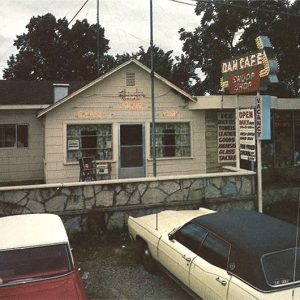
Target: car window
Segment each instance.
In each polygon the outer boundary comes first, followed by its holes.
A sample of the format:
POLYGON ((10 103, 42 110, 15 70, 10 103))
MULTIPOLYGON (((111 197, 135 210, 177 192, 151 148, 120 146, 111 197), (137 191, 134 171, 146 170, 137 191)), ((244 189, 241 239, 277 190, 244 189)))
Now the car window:
POLYGON ((5 251, 0 251, 0 284, 13 283, 17 281, 24 280, 28 281, 32 280, 52 277, 65 274, 72 270, 70 256, 67 245, 62 244, 60 245, 55 245, 21 249, 16 249, 5 251))
POLYGON ((295 248, 291 248, 276 252, 263 255, 262 258, 262 263, 263 269, 267 283, 271 286, 277 286, 290 284, 294 282, 300 282, 300 249, 295 250, 295 248))
POLYGON ((230 250, 230 246, 228 243, 217 237, 213 234, 209 233, 206 237, 200 249, 199 256, 201 257, 210 263, 214 265, 223 269, 227 269, 227 263, 229 255, 230 250))
POLYGON ((197 254, 202 243, 207 233, 208 232, 201 227, 200 227, 192 223, 189 223, 183 227, 175 233, 174 238, 177 241, 192 251, 197 254))

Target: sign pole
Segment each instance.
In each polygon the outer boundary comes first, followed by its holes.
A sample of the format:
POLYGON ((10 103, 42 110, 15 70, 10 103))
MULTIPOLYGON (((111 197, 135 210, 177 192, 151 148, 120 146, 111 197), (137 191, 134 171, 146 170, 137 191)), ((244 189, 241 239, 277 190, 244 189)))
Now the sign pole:
MULTIPOLYGON (((261 152, 261 140, 257 138, 257 184, 258 202, 258 212, 263 213, 263 207, 262 190, 262 171, 261 152)), ((261 92, 257 91, 257 97, 260 97, 260 93, 261 92)))
POLYGON ((240 138, 239 121, 239 96, 237 93, 235 96, 235 119, 236 137, 236 168, 239 169, 240 169, 240 138))

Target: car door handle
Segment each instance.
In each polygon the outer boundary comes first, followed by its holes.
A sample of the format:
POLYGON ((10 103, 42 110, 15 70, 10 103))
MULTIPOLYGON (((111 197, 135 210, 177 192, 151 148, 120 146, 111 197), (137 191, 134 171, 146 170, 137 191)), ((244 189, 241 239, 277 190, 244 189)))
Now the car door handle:
POLYGON ((191 258, 189 257, 184 256, 186 255, 181 256, 188 262, 191 262, 191 258))
POLYGON ((217 281, 220 283, 222 284, 220 285, 226 286, 227 282, 224 280, 220 279, 220 277, 217 277, 216 280, 217 281))

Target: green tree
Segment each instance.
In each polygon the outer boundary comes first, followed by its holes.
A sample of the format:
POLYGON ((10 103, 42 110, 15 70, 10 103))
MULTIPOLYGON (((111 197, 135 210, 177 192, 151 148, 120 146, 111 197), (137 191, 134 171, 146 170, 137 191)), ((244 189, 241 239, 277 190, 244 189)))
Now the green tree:
MULTIPOLYGON (((171 50, 165 52, 164 50, 156 46, 153 47, 154 70, 156 73, 167 79, 179 87, 183 89, 188 92, 192 92, 192 85, 199 79, 195 72, 195 66, 194 62, 187 57, 183 55, 182 56, 173 58, 172 55, 173 51, 171 50)), ((108 71, 117 66, 127 61, 132 58, 136 59, 145 65, 149 68, 151 68, 151 49, 150 47, 146 50, 141 46, 137 52, 129 53, 118 54, 114 57, 110 57, 110 61, 106 61, 105 69, 108 71)))
MULTIPOLYGON (((17 55, 11 55, 8 61, 8 67, 4 69, 3 76, 6 79, 41 80, 84 80, 89 81, 97 78, 96 41, 96 33, 97 29, 96 25, 90 25, 87 20, 77 21, 70 29, 66 19, 57 19, 50 13, 43 16, 32 17, 27 27, 27 32, 18 36, 14 43, 18 51, 17 55)), ((173 50, 165 51, 155 45, 153 49, 154 61, 154 68, 156 72, 176 85, 190 92, 192 91, 192 85, 198 79, 195 73, 195 64, 188 56, 172 57, 173 50)), ((105 73, 131 58, 135 58, 150 68, 151 64, 151 57, 150 46, 146 51, 142 46, 136 52, 119 54, 112 56, 107 53, 109 49, 108 41, 104 36, 104 29, 100 27, 100 75, 105 73)))
MULTIPOLYGON (((86 20, 78 21, 69 29, 66 18, 57 20, 52 14, 49 13, 43 16, 32 17, 29 23, 26 27, 28 32, 18 36, 14 43, 18 50, 17 55, 11 55, 8 61, 8 68, 4 69, 3 77, 6 79, 16 79, 39 80, 45 79, 50 80, 89 80, 93 79, 97 76, 96 53, 96 25, 90 25, 86 20)), ((104 38, 104 29, 100 27, 100 53, 102 58, 109 49, 108 44, 108 40, 104 38)))
MULTIPOLYGON (((192 92, 192 86, 196 80, 199 80, 195 72, 195 66, 194 62, 184 55, 172 57, 173 50, 165 51, 158 47, 154 45, 153 49, 154 71, 158 74, 167 79, 174 84, 179 87, 188 92, 192 92)), ((151 66, 151 50, 150 46, 147 51, 142 47, 140 47, 139 51, 132 54, 132 58, 133 57, 141 62, 150 68, 151 66)))
POLYGON ((200 26, 196 28, 193 32, 188 32, 183 29, 180 30, 180 39, 184 42, 183 49, 187 57, 195 62, 197 68, 200 68, 204 74, 203 82, 197 82, 194 86, 194 90, 196 94, 202 94, 206 92, 213 94, 220 93, 221 61, 225 59, 245 53, 256 49, 254 39, 260 35, 265 35, 269 36, 272 43, 280 65, 280 71, 278 75, 281 84, 270 88, 269 92, 281 97, 295 97, 299 96, 300 55, 300 37, 299 33, 300 23, 299 10, 300 12, 300 1, 277 0, 261 1, 246 0, 235 1, 231 0, 225 1, 205 1, 198 0, 195 11, 197 15, 202 15, 200 26))

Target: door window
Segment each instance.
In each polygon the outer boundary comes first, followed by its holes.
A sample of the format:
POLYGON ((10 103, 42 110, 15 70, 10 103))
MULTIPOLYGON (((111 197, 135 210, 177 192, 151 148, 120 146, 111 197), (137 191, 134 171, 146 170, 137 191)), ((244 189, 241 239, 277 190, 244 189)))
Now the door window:
POLYGON ((142 125, 121 125, 120 130, 120 142, 121 168, 138 167, 143 167, 143 129, 142 125))
POLYGON ((204 239, 208 232, 201 227, 200 227, 192 223, 189 223, 176 232, 174 236, 174 239, 186 247, 190 250, 197 254, 199 253, 199 249, 204 239))
POLYGON ((226 270, 227 269, 227 265, 230 249, 230 245, 226 242, 220 239, 214 235, 210 233, 206 236, 206 237, 200 249, 199 257, 200 256, 201 257, 210 263, 216 266, 226 270))

